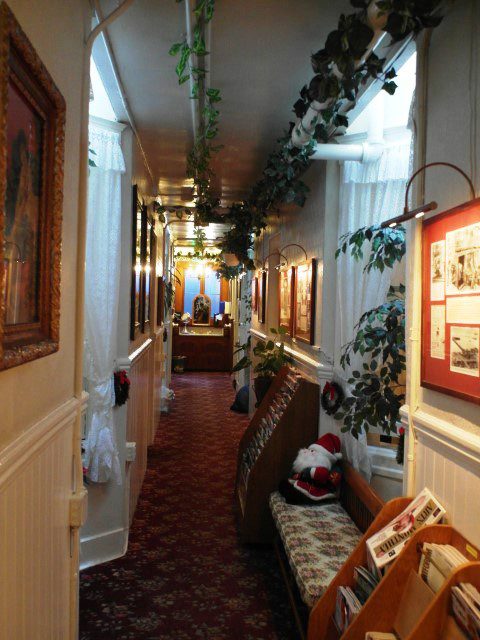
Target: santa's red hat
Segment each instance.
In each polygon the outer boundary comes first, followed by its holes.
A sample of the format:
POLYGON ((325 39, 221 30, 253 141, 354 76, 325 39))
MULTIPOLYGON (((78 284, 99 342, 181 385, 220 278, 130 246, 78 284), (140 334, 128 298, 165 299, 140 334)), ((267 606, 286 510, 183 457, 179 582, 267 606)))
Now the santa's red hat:
POLYGON ((327 433, 322 436, 314 443, 308 448, 312 449, 317 450, 327 456, 329 460, 333 463, 342 458, 341 449, 341 443, 339 437, 331 433, 327 433))

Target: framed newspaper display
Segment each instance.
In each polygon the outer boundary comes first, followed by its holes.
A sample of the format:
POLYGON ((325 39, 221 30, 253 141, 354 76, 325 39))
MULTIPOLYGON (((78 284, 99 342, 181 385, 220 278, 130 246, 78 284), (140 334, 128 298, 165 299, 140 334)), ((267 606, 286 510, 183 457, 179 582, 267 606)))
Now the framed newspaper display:
POLYGON ((279 326, 285 328, 287 332, 290 336, 293 336, 293 320, 294 298, 294 292, 295 270, 294 266, 287 269, 281 269, 279 273, 279 326))
POLYGON ((421 371, 421 382, 422 386, 480 404, 480 197, 434 217, 426 221, 423 226, 422 354, 421 371))

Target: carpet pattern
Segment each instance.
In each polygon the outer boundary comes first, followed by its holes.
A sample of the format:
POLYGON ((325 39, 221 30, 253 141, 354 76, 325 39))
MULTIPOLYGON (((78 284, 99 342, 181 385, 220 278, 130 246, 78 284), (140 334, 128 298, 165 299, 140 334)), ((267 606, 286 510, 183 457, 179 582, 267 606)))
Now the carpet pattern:
POLYGON ((127 555, 120 559, 83 571, 81 577, 80 614, 80 640, 107 638, 118 640, 295 640, 297 636, 284 584, 272 549, 245 547, 239 543, 235 524, 233 494, 238 443, 249 419, 229 411, 234 395, 228 373, 187 373, 174 377, 173 385, 176 395, 169 415, 162 418, 154 444, 150 449, 147 473, 132 527, 127 555))

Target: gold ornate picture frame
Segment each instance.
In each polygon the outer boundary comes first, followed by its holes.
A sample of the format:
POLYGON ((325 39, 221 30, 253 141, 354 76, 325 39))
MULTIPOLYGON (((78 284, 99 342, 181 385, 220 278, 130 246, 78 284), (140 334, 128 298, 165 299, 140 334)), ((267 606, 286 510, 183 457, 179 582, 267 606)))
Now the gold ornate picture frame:
POLYGON ((50 354, 59 350, 61 249, 63 189, 64 137, 66 105, 63 97, 6 3, 0 2, 0 201, 2 207, 0 211, 0 371, 50 354))

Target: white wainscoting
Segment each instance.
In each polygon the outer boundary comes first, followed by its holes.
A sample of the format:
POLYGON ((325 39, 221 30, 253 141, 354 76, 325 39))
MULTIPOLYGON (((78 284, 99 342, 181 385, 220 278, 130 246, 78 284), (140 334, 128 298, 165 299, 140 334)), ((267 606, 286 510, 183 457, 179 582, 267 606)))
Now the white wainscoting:
POLYGON ((78 400, 72 399, 61 406, 38 423, 34 424, 0 454, 0 582, 2 596, 0 600, 0 638, 20 640, 65 640, 72 637, 71 618, 76 614, 75 603, 71 598, 71 587, 76 580, 75 557, 71 559, 70 503, 74 470, 72 456, 75 428, 80 409, 78 400))
POLYGON ((136 446, 136 452, 135 461, 128 463, 127 480, 130 488, 129 495, 129 518, 131 523, 133 517, 145 474, 147 463, 147 448, 152 439, 153 405, 152 398, 154 362, 154 342, 149 338, 135 353, 131 354, 129 375, 131 383, 127 414, 127 442, 134 442, 136 446))
POLYGON ((417 410, 412 417, 416 437, 414 461, 414 484, 416 494, 425 486, 431 489, 446 508, 449 522, 475 545, 480 546, 480 502, 477 498, 480 494, 480 436, 466 431, 455 426, 422 410, 417 410))

